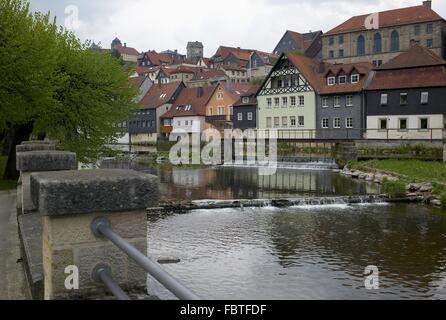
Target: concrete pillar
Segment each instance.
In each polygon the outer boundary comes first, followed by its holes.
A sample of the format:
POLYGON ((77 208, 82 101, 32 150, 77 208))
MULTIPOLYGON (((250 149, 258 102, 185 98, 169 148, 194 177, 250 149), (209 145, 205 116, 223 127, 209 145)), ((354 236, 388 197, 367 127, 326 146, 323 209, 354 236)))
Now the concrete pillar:
POLYGON ((20 181, 18 185, 18 206, 19 214, 25 214, 35 212, 35 207, 32 202, 30 196, 30 174, 34 172, 77 169, 77 162, 75 153, 59 151, 55 151, 55 145, 51 144, 38 143, 34 144, 30 144, 18 145, 16 148, 16 168, 20 173, 20 181))
POLYGON ((116 282, 127 292, 137 291, 141 293, 145 292, 147 277, 146 273, 108 240, 96 238, 91 231, 91 222, 98 217, 105 217, 109 219, 113 230, 142 252, 147 254, 147 233, 146 208, 158 206, 158 190, 157 177, 129 170, 86 170, 80 171, 40 172, 31 174, 31 194, 33 202, 43 216, 43 255, 44 295, 45 299, 88 299, 96 296, 103 297, 107 292, 104 286, 94 282, 91 277, 92 270, 99 264, 108 265, 116 282), (72 290, 64 285, 69 274, 65 273, 67 266, 79 270, 79 289, 72 290))
POLYGON ((446 143, 443 143, 443 162, 446 162, 446 143))

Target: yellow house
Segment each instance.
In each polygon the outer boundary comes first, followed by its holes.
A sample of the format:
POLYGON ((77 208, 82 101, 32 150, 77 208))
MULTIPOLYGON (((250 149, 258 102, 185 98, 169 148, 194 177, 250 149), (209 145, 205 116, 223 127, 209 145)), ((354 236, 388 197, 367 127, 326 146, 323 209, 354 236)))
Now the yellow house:
POLYGON ((233 107, 234 103, 238 101, 239 95, 233 90, 231 90, 225 82, 222 82, 217 85, 217 87, 206 105, 206 129, 213 128, 219 130, 223 134, 224 129, 232 129, 233 125, 232 123, 233 111, 233 107))

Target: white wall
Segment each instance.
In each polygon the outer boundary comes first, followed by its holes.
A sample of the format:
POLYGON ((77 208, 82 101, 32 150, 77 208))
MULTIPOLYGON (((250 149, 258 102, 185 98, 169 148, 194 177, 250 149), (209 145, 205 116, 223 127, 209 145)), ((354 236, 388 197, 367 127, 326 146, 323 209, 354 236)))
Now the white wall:
POLYGON ((431 139, 431 133, 433 139, 443 139, 444 116, 441 114, 433 114, 429 115, 397 115, 367 116, 367 139, 387 139, 387 134, 390 139, 424 139, 428 140, 431 139), (435 130, 420 130, 420 118, 428 118, 428 127, 435 130), (379 130, 379 119, 388 118, 387 127, 389 131, 384 130, 379 130), (410 130, 399 130, 399 119, 406 118, 407 120, 407 128, 410 130))
POLYGON ((184 130, 189 133, 198 133, 202 132, 205 128, 205 117, 201 116, 194 116, 190 117, 175 117, 173 120, 173 130, 180 129, 184 130), (186 120, 188 124, 187 126, 186 124, 186 120))

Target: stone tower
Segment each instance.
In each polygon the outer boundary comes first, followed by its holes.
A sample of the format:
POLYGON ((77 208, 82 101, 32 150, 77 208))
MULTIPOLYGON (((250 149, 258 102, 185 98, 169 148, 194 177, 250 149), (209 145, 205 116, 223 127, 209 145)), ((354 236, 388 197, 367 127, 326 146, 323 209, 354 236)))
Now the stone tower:
POLYGON ((122 42, 116 37, 112 42, 111 45, 111 49, 115 49, 117 45, 118 46, 122 46, 122 42))
POLYGON ((187 59, 197 59, 203 58, 203 54, 204 48, 203 44, 200 42, 197 41, 193 42, 188 42, 187 47, 187 59))

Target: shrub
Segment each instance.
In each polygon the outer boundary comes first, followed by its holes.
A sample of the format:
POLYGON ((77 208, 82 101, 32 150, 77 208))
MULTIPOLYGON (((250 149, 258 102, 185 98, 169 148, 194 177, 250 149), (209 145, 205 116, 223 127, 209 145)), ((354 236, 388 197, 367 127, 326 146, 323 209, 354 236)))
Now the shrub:
POLYGON ((392 198, 404 197, 406 194, 406 188, 405 183, 399 180, 395 181, 390 181, 386 179, 383 182, 383 192, 387 194, 392 198))
POLYGON ((445 209, 446 209, 446 192, 443 192, 440 197, 441 203, 442 208, 445 209))

